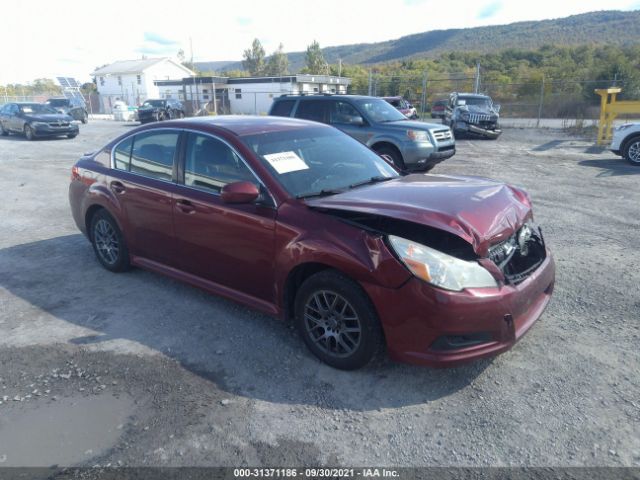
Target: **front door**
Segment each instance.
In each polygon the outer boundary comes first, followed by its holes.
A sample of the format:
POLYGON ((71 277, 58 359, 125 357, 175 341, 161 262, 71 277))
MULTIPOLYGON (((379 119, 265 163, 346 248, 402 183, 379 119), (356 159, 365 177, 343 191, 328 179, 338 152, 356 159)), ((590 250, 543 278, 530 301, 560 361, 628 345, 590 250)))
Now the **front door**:
POLYGON ((368 127, 361 122, 365 122, 364 118, 360 112, 351 104, 340 100, 335 100, 330 102, 331 107, 329 111, 330 115, 330 124, 364 144, 372 137, 368 127))
POLYGON ((227 204, 222 201, 220 195, 221 188, 229 182, 247 181, 261 184, 236 151, 222 140, 206 134, 189 133, 186 140, 183 185, 179 185, 174 196, 174 217, 178 254, 182 263, 181 268, 192 274, 221 285, 272 303, 274 296, 273 275, 274 235, 276 212, 268 198, 249 204, 227 204))

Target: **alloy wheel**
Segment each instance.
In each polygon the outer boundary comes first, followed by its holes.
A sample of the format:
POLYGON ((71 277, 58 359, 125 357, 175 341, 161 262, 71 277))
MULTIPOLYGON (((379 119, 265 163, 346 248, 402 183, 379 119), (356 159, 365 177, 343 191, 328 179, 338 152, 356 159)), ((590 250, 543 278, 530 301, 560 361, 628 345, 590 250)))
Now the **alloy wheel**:
POLYGON ((109 265, 113 265, 118 261, 120 250, 117 233, 110 223, 104 219, 100 219, 95 224, 93 233, 96 249, 102 260, 109 265))
POLYGON ((307 301, 304 308, 304 325, 310 338, 322 351, 331 356, 338 358, 348 357, 356 351, 360 344, 362 336, 362 328, 360 320, 353 306, 342 296, 334 292, 326 290, 322 290, 314 293, 307 301))
POLYGON ((630 145, 628 151, 628 158, 630 162, 635 163, 640 163, 640 141, 636 141, 630 145))

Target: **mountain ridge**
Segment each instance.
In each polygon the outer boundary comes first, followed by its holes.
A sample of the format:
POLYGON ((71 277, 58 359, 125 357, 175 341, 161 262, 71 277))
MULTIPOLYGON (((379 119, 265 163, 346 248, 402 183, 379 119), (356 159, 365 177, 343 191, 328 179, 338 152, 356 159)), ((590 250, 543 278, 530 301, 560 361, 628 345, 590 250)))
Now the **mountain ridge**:
MULTIPOLYGON (((324 56, 328 63, 335 64, 340 58, 345 64, 368 65, 424 58, 435 58, 442 54, 452 52, 468 52, 487 53, 512 49, 531 50, 547 45, 577 46, 582 45, 611 45, 624 46, 640 43, 640 10, 631 11, 603 10, 553 19, 534 21, 525 21, 502 25, 434 30, 404 36, 396 39, 371 43, 361 43, 327 47, 322 49, 324 56)), ((211 70, 221 72, 233 70, 242 70, 242 61, 195 62, 196 67, 203 71, 211 70)), ((289 72, 296 72, 304 67, 305 52, 291 52, 286 54, 289 60, 289 72)))

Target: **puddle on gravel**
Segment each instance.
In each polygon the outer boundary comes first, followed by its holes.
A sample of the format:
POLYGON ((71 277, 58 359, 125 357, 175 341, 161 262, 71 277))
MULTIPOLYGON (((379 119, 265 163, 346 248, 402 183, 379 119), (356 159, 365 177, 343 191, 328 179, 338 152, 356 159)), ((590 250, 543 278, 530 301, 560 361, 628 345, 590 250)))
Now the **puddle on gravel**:
POLYGON ((81 464, 111 448, 117 441, 123 430, 117 428, 125 424, 132 413, 133 403, 129 398, 123 397, 117 398, 111 395, 102 395, 93 397, 63 398, 45 405, 37 402, 11 412, 5 410, 0 416, 0 458, 2 467, 17 466, 70 466, 81 464))

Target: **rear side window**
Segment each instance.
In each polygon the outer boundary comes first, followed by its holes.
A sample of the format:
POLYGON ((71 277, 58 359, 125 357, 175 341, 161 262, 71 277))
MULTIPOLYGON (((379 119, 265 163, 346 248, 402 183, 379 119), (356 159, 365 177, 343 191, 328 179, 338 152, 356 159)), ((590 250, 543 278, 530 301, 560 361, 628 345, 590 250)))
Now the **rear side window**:
POLYGON ((179 132, 172 132, 162 131, 160 132, 147 132, 139 134, 134 137, 130 166, 130 171, 151 178, 171 181, 172 178, 173 166, 179 132))
POLYGON ((280 101, 276 101, 273 106, 271 113, 271 115, 289 117, 295 103, 295 100, 282 100, 280 101))
POLYGON ((129 171, 130 168, 131 150, 133 143, 133 137, 129 137, 117 145, 114 151, 114 167, 119 170, 129 171))
POLYGON ((328 102, 317 100, 311 100, 307 101, 300 101, 295 116, 298 118, 316 121, 319 122, 327 123, 326 108, 328 102))

